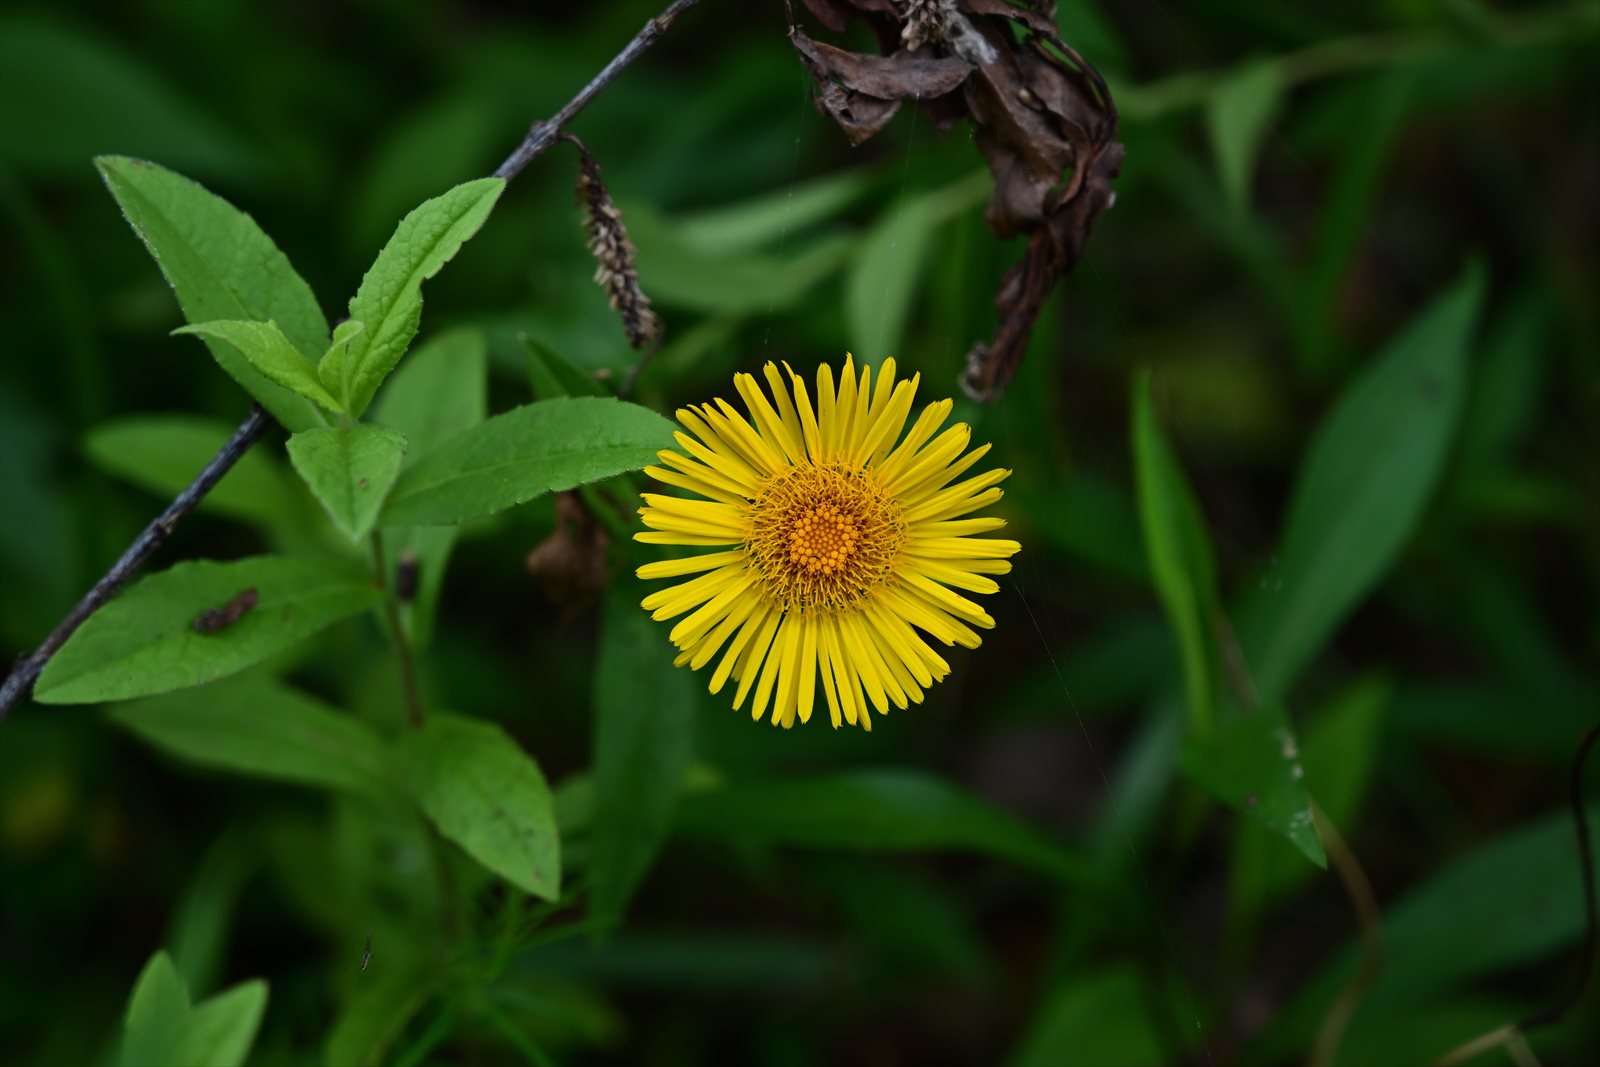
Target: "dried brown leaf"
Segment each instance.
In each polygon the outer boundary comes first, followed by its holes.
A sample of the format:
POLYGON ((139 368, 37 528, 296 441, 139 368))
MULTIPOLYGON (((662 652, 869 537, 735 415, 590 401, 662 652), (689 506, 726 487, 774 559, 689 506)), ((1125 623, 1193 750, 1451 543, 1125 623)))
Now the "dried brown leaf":
POLYGON ((854 53, 814 40, 797 29, 790 37, 816 84, 816 101, 821 112, 834 119, 854 144, 860 144, 879 130, 894 116, 903 98, 923 99, 943 96, 961 85, 971 68, 957 57, 941 57, 902 50, 885 57, 854 53))
POLYGON ((1021 23, 1034 32, 1053 37, 1057 32, 1054 13, 1055 3, 1048 3, 1042 11, 1029 6, 999 0, 964 0, 961 6, 974 15, 1003 17, 1021 23))
POLYGON ((835 32, 842 32, 848 29, 850 22, 855 16, 855 6, 845 0, 804 0, 805 6, 817 20, 835 32))
POLYGON ((806 7, 829 29, 842 30, 858 15, 872 28, 884 55, 862 55, 815 40, 791 24, 790 36, 815 84, 818 109, 833 118, 853 144, 860 144, 887 124, 903 99, 913 98, 941 129, 964 116, 976 125, 975 141, 996 181, 985 219, 997 236, 1030 235, 1027 253, 1002 279, 995 298, 999 321, 993 340, 973 347, 962 385, 983 401, 995 399, 1013 377, 1044 301, 1079 258, 1096 217, 1112 203, 1111 183, 1121 166, 1116 112, 1106 85, 1092 66, 1058 37, 1053 2, 1013 3, 1002 0, 806 0, 806 7))
POLYGON ((527 554, 525 565, 528 573, 539 581, 548 600, 569 615, 588 606, 608 584, 607 554, 611 543, 610 535, 593 517, 577 493, 569 491, 555 496, 555 529, 527 554))

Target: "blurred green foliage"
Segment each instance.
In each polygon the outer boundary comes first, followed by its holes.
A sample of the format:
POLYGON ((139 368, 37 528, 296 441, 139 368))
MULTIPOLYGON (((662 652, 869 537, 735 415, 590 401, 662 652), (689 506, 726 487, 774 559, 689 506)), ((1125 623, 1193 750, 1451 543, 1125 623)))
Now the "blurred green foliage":
MULTIPOLYGON (((22 1062, 249 1062, 1278 1063, 1304 1060, 1360 961, 1360 924, 1310 822, 1313 800, 1358 857, 1382 910, 1383 962, 1339 1042, 1337 1064, 1419 1063, 1559 998, 1584 929, 1566 769, 1600 702, 1599 500, 1600 16, 1592 2, 1118 3, 1061 4, 1062 37, 1105 71, 1121 103, 1128 163, 1083 262, 1050 303, 1013 389, 995 407, 957 406, 1013 474, 1002 509, 1025 552, 991 608, 999 627, 920 707, 879 720, 873 733, 754 726, 672 663, 663 632, 644 624, 619 546, 609 595, 525 577, 522 556, 557 529, 551 497, 460 526, 398 530, 385 549, 421 558, 422 588, 402 621, 419 643, 430 728, 409 736, 384 629, 361 614, 359 594, 327 619, 277 618, 246 675, 99 710, 24 704, 0 728, 0 1043, 22 1062), (539 840, 484 841, 484 813, 505 801, 548 829, 539 840), (418 786, 460 750, 485 769, 480 793, 418 786), (471 860, 521 848, 529 865, 492 873, 471 860), (443 838, 396 794, 399 765, 443 838)), ((256 219, 323 301, 298 313, 321 333, 400 218, 423 201, 488 171, 657 11, 648 1, 527 11, 465 4, 0 5, 0 652, 30 650, 244 416, 246 396, 179 327, 180 308, 93 167, 95 155, 147 158, 201 183, 256 219)), ((926 399, 952 394, 967 347, 991 334, 994 284, 1022 250, 982 225, 989 180, 963 127, 941 136, 910 110, 858 151, 813 110, 778 5, 703 2, 575 122, 620 203, 668 335, 633 398, 661 412, 728 391, 731 371, 891 355, 922 374, 926 399)), ((398 482, 454 433, 530 400, 608 391, 635 359, 597 286, 572 192, 577 156, 559 145, 508 186, 482 230, 429 285, 420 341, 373 404, 377 421, 409 430, 398 482)), ((266 551, 337 560, 347 551, 273 431, 180 528, 153 566, 183 580, 266 551)), ((1594 989, 1564 1023, 1528 1038, 1554 1064, 1600 1042, 1594 989)), ((620 535, 627 478, 585 495, 620 535)), ((54 668, 60 687, 115 669, 100 655, 54 668)), ((339 583, 329 562, 283 582, 339 583)), ((241 583, 207 576, 220 602, 241 583)))

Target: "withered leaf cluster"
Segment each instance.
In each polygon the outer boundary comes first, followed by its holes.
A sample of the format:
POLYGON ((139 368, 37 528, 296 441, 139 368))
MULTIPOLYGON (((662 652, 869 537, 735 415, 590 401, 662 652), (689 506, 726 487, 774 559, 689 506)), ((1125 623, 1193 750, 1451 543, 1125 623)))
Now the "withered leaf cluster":
POLYGON ((1115 200, 1111 187, 1123 160, 1114 104, 1103 80, 1091 65, 1058 37, 1053 1, 1027 6, 1002 0, 803 0, 805 7, 827 29, 844 32, 857 17, 871 27, 882 55, 856 53, 813 39, 790 18, 790 38, 814 82, 815 104, 857 145, 884 127, 907 99, 914 103, 943 131, 964 117, 976 126, 976 142, 996 183, 985 218, 997 236, 1029 235, 1026 255, 1002 279, 996 297, 998 324, 993 340, 973 346, 961 384, 970 395, 985 402, 999 397, 1015 373, 1041 307, 1058 280, 1068 273, 1081 255, 1096 217, 1115 200))
POLYGON ((612 542, 610 536, 576 492, 568 491, 555 495, 555 529, 528 553, 525 562, 526 571, 540 583, 548 600, 569 616, 588 606, 608 584, 607 553, 612 542))

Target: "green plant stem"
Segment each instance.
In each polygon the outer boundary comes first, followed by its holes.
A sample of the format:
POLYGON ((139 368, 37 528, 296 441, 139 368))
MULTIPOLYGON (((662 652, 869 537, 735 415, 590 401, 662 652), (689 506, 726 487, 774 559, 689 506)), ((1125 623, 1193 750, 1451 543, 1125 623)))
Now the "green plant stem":
POLYGON ((1230 620, 1225 612, 1219 609, 1213 615, 1211 620, 1214 637, 1224 669, 1241 709, 1247 713, 1254 713, 1259 709, 1260 700, 1243 653, 1230 620))
MULTIPOLYGON (((1447 29, 1428 29, 1352 36, 1316 44, 1276 59, 1284 88, 1360 70, 1417 61, 1468 47, 1479 42, 1447 29)), ((1149 120, 1203 105, 1213 89, 1229 75, 1227 71, 1190 72, 1144 85, 1113 85, 1120 115, 1128 120, 1149 120)), ((1600 30, 1600 6, 1585 2, 1524 17, 1492 18, 1484 43, 1505 48, 1529 47, 1559 41, 1600 30)))
POLYGON ((374 530, 369 538, 373 558, 375 581, 384 594, 384 607, 398 658, 408 723, 413 729, 420 728, 424 722, 416 676, 414 658, 410 638, 403 625, 396 595, 386 575, 386 560, 381 531, 374 530))
POLYGON ((477 1002, 475 1006, 480 1016, 499 1032, 506 1041, 520 1052, 525 1060, 536 1067, 555 1067, 555 1061, 530 1037, 526 1034, 493 1002, 485 998, 477 1002))

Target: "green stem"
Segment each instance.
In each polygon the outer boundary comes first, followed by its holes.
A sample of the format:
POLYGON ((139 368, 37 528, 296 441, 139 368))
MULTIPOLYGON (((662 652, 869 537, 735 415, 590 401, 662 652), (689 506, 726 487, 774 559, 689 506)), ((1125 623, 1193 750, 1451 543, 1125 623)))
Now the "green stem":
POLYGON ((386 560, 381 531, 374 530, 370 537, 375 576, 378 586, 384 593, 384 608, 399 662, 402 687, 409 725, 414 729, 422 727, 423 717, 410 638, 403 625, 397 600, 386 574, 386 560))

